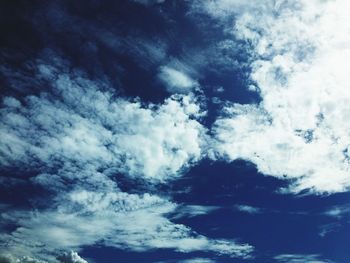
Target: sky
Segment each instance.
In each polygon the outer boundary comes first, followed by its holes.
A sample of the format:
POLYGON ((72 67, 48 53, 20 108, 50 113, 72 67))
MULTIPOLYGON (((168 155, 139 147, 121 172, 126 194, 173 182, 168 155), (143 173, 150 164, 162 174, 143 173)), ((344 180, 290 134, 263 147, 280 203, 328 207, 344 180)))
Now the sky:
POLYGON ((4 0, 0 5, 0 263, 108 263, 112 262, 197 263, 229 262, 286 263, 347 263, 350 259, 350 82, 350 3, 346 0, 111 0, 44 1, 4 0))

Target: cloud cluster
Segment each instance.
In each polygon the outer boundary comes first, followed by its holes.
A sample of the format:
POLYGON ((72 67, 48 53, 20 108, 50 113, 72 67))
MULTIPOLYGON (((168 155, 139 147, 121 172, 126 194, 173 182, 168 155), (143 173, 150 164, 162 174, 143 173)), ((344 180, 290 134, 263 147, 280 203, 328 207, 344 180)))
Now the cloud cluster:
MULTIPOLYGON (((314 0, 310 1, 297 0, 299 1, 277 1, 260 9, 249 4, 240 4, 242 10, 241 14, 236 14, 232 31, 238 38, 246 42, 249 49, 251 59, 251 72, 250 77, 252 84, 256 86, 262 99, 259 105, 247 105, 233 104, 225 106, 221 116, 216 122, 213 130, 216 137, 216 155, 232 160, 243 159, 256 163, 258 170, 262 173, 292 180, 292 184, 288 191, 297 192, 305 190, 318 193, 346 191, 350 187, 349 167, 349 104, 350 98, 348 90, 349 76, 346 70, 349 66, 350 56, 349 41, 350 27, 348 21, 350 7, 348 2, 343 0, 329 1, 314 0)), ((220 10, 230 2, 221 0, 209 2, 220 10)), ((215 17, 227 18, 227 14, 213 13, 209 11, 215 17)), ((233 0, 232 5, 237 4, 233 0)))
MULTIPOLYGON (((33 62, 33 77, 11 72, 11 85, 18 83, 15 77, 22 78, 19 90, 31 93, 21 97, 7 96, 2 97, 0 113, 0 165, 4 170, 16 167, 16 178, 0 178, 0 184, 13 188, 20 183, 38 186, 45 192, 32 197, 42 200, 35 209, 14 208, 7 204, 0 204, 6 212, 1 213, 1 225, 16 226, 0 235, 0 253, 4 262, 87 262, 75 253, 83 247, 97 244, 135 251, 144 251, 157 248, 183 252, 202 251, 248 258, 253 250, 252 246, 231 240, 207 238, 184 225, 173 223, 171 219, 203 215, 215 211, 219 207, 178 205, 157 190, 159 186, 177 178, 207 155, 208 148, 212 159, 223 158, 229 161, 243 159, 255 163, 261 173, 291 180, 292 184, 288 190, 297 193, 306 190, 317 193, 346 191, 350 186, 349 166, 350 154, 349 76, 347 69, 350 65, 350 26, 347 22, 350 6, 346 0, 323 1, 319 0, 233 1, 219 0, 215 1, 193 1, 193 10, 206 12, 227 25, 226 30, 247 47, 249 55, 251 89, 259 92, 261 103, 245 105, 226 102, 210 133, 200 122, 205 113, 203 107, 192 91, 199 87, 199 68, 209 65, 221 65, 226 68, 237 64, 237 59, 226 54, 243 46, 230 40, 219 41, 217 45, 192 57, 196 50, 189 52, 190 58, 182 57, 183 62, 165 64, 166 50, 142 39, 128 51, 128 56, 151 60, 144 67, 157 62, 158 78, 173 95, 158 104, 145 103, 140 100, 121 97, 104 79, 93 80, 84 73, 68 67, 68 63, 57 58, 51 61, 47 58, 33 62), (137 185, 132 189, 126 189, 124 182, 137 185), (183 65, 187 60, 193 60, 186 69, 183 65), (215 58, 205 56, 219 51, 215 58), (40 86, 25 90, 21 85, 26 86, 40 86)), ((99 31, 95 38, 114 50, 127 49, 136 38, 122 40, 107 31, 99 31)), ((316 255, 279 255, 274 258, 280 262, 321 262, 316 255)), ((325 213, 330 216, 341 216, 349 212, 346 207, 337 207, 325 213)), ((238 211, 254 214, 262 211, 258 208, 237 204, 238 211)), ((70 18, 61 13, 63 24, 52 26, 60 32, 70 18)), ((163 1, 135 1, 146 5, 163 1)), ((80 28, 76 26, 72 32, 79 32, 80 28)), ((83 32, 95 31, 92 27, 83 32)))
POLYGON ((88 262, 80 257, 77 252, 71 251, 69 253, 65 253, 60 257, 59 258, 60 262, 65 263, 88 263, 88 262))
POLYGON ((85 79, 78 75, 56 74, 49 66, 39 65, 40 77, 47 78, 52 82, 55 95, 43 92, 38 96, 27 96, 23 103, 12 97, 4 97, 1 112, 1 117, 3 121, 0 132, 3 139, 0 146, 2 165, 12 165, 18 163, 49 166, 58 162, 64 165, 74 161, 76 166, 90 165, 100 169, 113 168, 134 177, 142 177, 162 181, 178 175, 179 171, 192 162, 198 161, 202 154, 202 141, 205 130, 196 119, 201 113, 200 107, 191 96, 175 96, 168 99, 161 105, 144 105, 139 101, 130 101, 120 98, 114 98, 112 93, 107 91, 103 92, 99 90, 98 84, 85 79))
MULTIPOLYGON (((0 135, 3 139, 0 144, 0 163, 4 169, 16 167, 20 178, 28 184, 38 185, 46 191, 49 198, 40 195, 31 197, 44 200, 35 210, 8 207, 1 215, 2 224, 17 225, 13 231, 6 231, 0 237, 2 242, 0 253, 10 253, 18 258, 26 256, 45 261, 55 262, 57 258, 63 262, 86 262, 73 253, 61 256, 63 251, 78 250, 82 247, 96 244, 136 251, 144 251, 157 248, 165 248, 183 252, 204 251, 247 258, 253 249, 251 245, 239 244, 235 240, 211 239, 193 231, 185 225, 175 224, 168 219, 167 215, 177 211, 177 206, 168 197, 154 194, 154 190, 160 184, 181 176, 183 171, 201 159, 205 152, 206 130, 199 122, 204 113, 193 95, 173 95, 161 104, 145 104, 138 100, 129 100, 118 96, 105 82, 89 80, 82 72, 63 69, 53 63, 38 63, 36 77, 47 84, 47 89, 19 99, 7 96, 3 98, 1 113, 2 124, 0 128, 0 135), (133 193, 128 193, 121 185, 121 176, 143 185, 133 193)), ((207 210, 198 208, 198 213, 203 215, 207 210)), ((65 63, 57 59, 61 65, 65 63)))
MULTIPOLYGON (((0 262, 3 263, 46 263, 51 261, 44 261, 33 258, 27 256, 19 257, 21 258, 16 258, 16 256, 7 253, 7 254, 0 255, 0 262)), ((56 259, 61 263, 87 263, 87 261, 80 257, 77 252, 71 251, 69 253, 65 252, 60 256, 56 259)), ((53 258, 49 260, 54 260, 53 258)))

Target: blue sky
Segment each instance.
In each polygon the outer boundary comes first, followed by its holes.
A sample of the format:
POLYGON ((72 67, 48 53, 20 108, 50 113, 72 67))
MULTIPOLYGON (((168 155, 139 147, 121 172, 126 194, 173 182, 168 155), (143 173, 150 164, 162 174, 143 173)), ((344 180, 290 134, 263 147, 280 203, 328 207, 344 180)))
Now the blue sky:
POLYGON ((5 1, 0 4, 0 73, 1 96, 0 117, 0 261, 5 263, 170 262, 346 263, 350 257, 349 243, 350 229, 349 159, 350 143, 348 72, 350 57, 349 3, 345 0, 250 0, 211 0, 173 1, 169 0, 71 1, 54 1, 5 1))

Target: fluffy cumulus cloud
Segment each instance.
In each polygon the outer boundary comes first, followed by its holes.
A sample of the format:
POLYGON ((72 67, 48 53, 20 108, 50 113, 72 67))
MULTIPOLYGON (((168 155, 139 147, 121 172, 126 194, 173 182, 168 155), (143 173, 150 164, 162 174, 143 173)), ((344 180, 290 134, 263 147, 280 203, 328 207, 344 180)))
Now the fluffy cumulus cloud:
POLYGON ((305 190, 318 193, 327 192, 339 192, 347 190, 350 186, 349 165, 349 145, 350 139, 349 128, 349 103, 350 99, 348 90, 349 76, 347 72, 350 59, 350 27, 348 21, 350 6, 349 2, 344 0, 324 1, 317 0, 273 1, 263 7, 255 3, 244 4, 240 1, 221 1, 206 2, 206 10, 216 18, 227 19, 230 10, 236 16, 231 31, 236 37, 246 42, 249 47, 251 68, 250 81, 256 86, 262 99, 261 103, 254 105, 228 104, 224 108, 221 116, 216 122, 213 129, 216 137, 215 147, 217 155, 231 160, 244 159, 255 163, 259 171, 265 174, 290 179, 292 183, 288 191, 297 192, 305 190), (235 13, 235 6, 240 13, 235 13))
POLYGON ((54 95, 44 92, 36 96, 27 96, 22 103, 13 97, 4 97, 1 112, 1 117, 3 121, 0 132, 3 139, 0 146, 2 165, 11 165, 15 163, 25 163, 33 166, 45 164, 47 166, 63 160, 65 164, 74 162, 79 165, 92 165, 99 168, 114 168, 131 176, 152 179, 162 181, 177 175, 180 170, 192 162, 199 160, 202 154, 202 141, 205 130, 196 119, 201 113, 200 107, 191 95, 185 96, 175 96, 168 99, 161 105, 144 105, 139 101, 131 101, 113 97, 113 93, 99 90, 99 84, 88 80, 78 75, 57 74, 47 66, 41 64, 39 77, 46 78, 53 82, 54 95))
POLYGON ((60 257, 59 258, 60 262, 65 263, 87 263, 87 261, 83 259, 79 256, 77 252, 71 251, 69 253, 65 253, 60 257))
POLYGON ((25 256, 21 257, 22 258, 17 258, 11 254, 2 254, 4 255, 0 255, 0 262, 5 263, 46 263, 46 261, 37 260, 37 259, 25 256))
MULTIPOLYGON (((204 154, 206 131, 199 121, 204 114, 199 103, 193 95, 173 95, 161 104, 145 104, 138 100, 130 100, 120 97, 103 81, 91 81, 83 73, 60 68, 63 62, 58 59, 58 64, 38 62, 36 78, 49 88, 18 99, 10 96, 4 97, 2 102, 0 135, 3 139, 0 145, 0 160, 2 168, 6 170, 14 166, 18 168, 18 180, 41 187, 45 193, 38 193, 33 199, 47 201, 34 205, 37 209, 18 208, 5 205, 1 217, 2 225, 17 226, 1 234, 0 254, 9 258, 8 262, 87 262, 74 252, 68 253, 64 251, 78 251, 83 247, 97 244, 135 251, 144 251, 157 248, 166 248, 182 252, 203 251, 247 258, 253 249, 250 245, 240 244, 233 240, 219 239, 211 239, 193 231, 185 225, 172 223, 167 215, 178 212, 177 205, 168 197, 154 193, 157 186, 180 176, 183 171, 201 159, 204 154), (128 193, 122 186, 122 180, 136 183, 134 193, 128 193)), ((197 214, 204 213, 210 210, 197 207, 197 214)))

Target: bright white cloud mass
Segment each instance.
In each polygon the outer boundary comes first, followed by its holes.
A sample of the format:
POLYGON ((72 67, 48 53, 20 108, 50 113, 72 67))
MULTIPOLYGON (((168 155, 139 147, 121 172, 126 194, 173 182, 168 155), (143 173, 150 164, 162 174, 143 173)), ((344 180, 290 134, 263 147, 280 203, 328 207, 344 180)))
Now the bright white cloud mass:
POLYGON ((262 100, 259 105, 247 105, 233 104, 225 106, 222 117, 217 120, 214 129, 217 141, 216 146, 217 154, 231 160, 243 158, 256 164, 261 173, 294 180, 289 191, 298 192, 307 189, 313 192, 337 192, 347 190, 350 185, 349 167, 349 144, 350 140, 349 111, 350 94, 348 90, 349 86, 349 75, 347 71, 350 62, 350 25, 348 21, 350 6, 349 1, 322 1, 318 0, 306 1, 270 1, 274 4, 253 3, 245 4, 241 1, 222 1, 207 2, 207 10, 216 17, 226 19, 227 11, 236 7, 243 11, 236 15, 232 34, 248 43, 251 47, 251 80, 259 90, 262 100))

